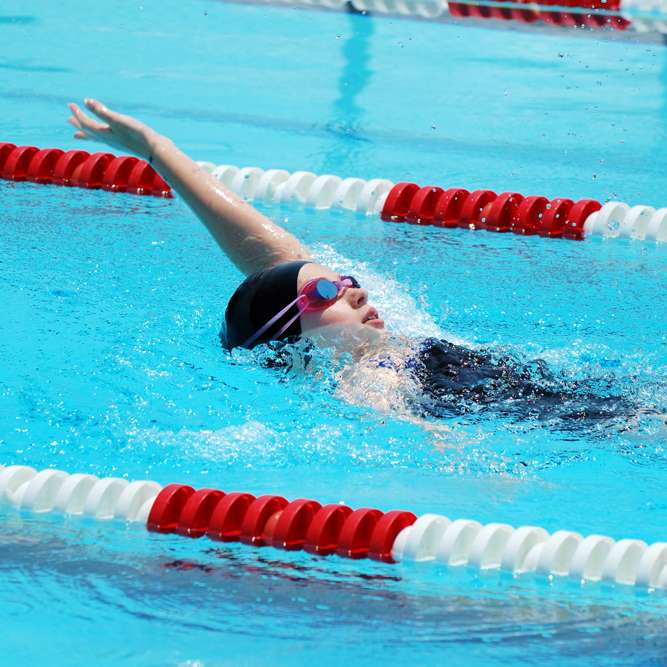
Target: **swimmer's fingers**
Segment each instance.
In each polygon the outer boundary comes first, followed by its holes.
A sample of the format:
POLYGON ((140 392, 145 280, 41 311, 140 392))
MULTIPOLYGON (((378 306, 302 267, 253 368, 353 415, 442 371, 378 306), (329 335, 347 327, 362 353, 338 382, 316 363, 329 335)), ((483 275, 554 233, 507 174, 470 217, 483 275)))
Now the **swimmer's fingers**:
POLYGON ((115 123, 126 124, 129 118, 110 110, 102 103, 96 100, 87 97, 84 101, 87 108, 99 118, 106 122, 107 124, 111 125, 115 123))
POLYGON ((123 133, 145 133, 149 128, 139 121, 130 116, 113 111, 97 100, 87 98, 85 101, 86 107, 99 118, 107 124, 100 127, 108 127, 110 132, 123 133))
POLYGON ((109 125, 96 122, 90 118, 74 103, 70 103, 69 106, 72 116, 69 120, 70 123, 79 130, 89 135, 103 137, 111 132, 109 125))
POLYGON ((118 149, 127 150, 145 159, 151 154, 151 142, 160 137, 156 132, 136 119, 110 110, 99 101, 88 98, 85 101, 86 108, 98 118, 93 118, 85 113, 78 105, 70 102, 69 107, 72 114, 70 122, 76 129, 75 137, 84 140, 96 140, 118 149))
POLYGON ((73 115, 67 120, 75 129, 76 127, 77 132, 75 132, 74 137, 81 140, 92 140, 93 138, 83 130, 82 131, 81 125, 77 119, 73 115))
POLYGON ((69 118, 69 123, 73 125, 78 130, 73 135, 76 139, 80 140, 91 141, 95 138, 84 131, 79 129, 79 126, 73 118, 69 118))

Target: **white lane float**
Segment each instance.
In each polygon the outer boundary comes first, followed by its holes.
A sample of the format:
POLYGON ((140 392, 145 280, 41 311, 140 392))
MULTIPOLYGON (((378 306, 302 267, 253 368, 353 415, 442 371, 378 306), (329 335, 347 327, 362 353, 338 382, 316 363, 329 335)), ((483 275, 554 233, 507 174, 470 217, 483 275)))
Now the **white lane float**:
POLYGON ((651 590, 667 588, 667 542, 648 543, 637 539, 614 540, 604 535, 583 536, 575 531, 559 530, 551 533, 539 526, 514 527, 505 523, 482 524, 470 519, 452 520, 443 515, 429 513, 418 517, 408 512, 393 511, 386 513, 366 508, 354 511, 339 505, 326 505, 301 499, 290 502, 279 496, 261 496, 204 489, 196 492, 191 486, 175 484, 164 487, 153 481, 144 480, 131 482, 121 478, 101 478, 88 474, 70 474, 53 468, 39 471, 27 466, 0 467, 0 504, 12 505, 19 510, 39 513, 56 512, 102 520, 114 519, 144 525, 149 530, 176 533, 189 537, 208 537, 288 549, 303 548, 314 553, 335 553, 355 558, 369 557, 390 562, 411 561, 426 565, 430 563, 489 571, 506 571, 518 576, 528 573, 557 577, 569 577, 582 582, 604 581, 651 590), (345 533, 355 548, 337 549, 330 541, 341 543, 345 533), (226 533, 224 514, 232 516, 236 531, 226 533), (261 540, 244 539, 243 530, 255 531, 261 540), (309 540, 327 549, 308 547, 309 540), (271 530, 281 532, 272 541, 271 530))

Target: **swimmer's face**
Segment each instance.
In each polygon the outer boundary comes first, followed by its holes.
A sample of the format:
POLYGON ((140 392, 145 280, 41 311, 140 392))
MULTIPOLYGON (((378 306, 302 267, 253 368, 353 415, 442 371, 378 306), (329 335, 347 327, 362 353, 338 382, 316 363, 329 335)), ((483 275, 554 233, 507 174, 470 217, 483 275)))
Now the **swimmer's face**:
MULTIPOLYGON (((377 309, 368 303, 368 291, 363 288, 348 287, 344 289, 337 301, 331 306, 321 311, 311 311, 301 314, 301 329, 305 333, 326 327, 368 327, 378 330, 384 329, 384 322, 379 316, 377 309)), ((311 280, 322 277, 331 280, 340 280, 341 274, 335 272, 322 265, 310 263, 304 265, 299 272, 297 282, 298 291, 302 289, 305 284, 311 280)))

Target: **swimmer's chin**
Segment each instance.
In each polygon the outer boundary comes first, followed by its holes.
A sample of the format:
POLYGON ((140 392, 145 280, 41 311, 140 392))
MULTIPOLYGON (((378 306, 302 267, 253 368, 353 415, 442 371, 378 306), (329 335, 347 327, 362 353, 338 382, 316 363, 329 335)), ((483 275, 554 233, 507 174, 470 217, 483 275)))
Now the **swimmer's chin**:
POLYGON ((384 326, 384 321, 380 319, 373 319, 363 324, 349 325, 330 325, 323 327, 319 327, 308 332, 307 336, 317 344, 324 347, 334 347, 340 350, 347 350, 351 351, 361 346, 366 346, 385 339, 389 335, 384 326))

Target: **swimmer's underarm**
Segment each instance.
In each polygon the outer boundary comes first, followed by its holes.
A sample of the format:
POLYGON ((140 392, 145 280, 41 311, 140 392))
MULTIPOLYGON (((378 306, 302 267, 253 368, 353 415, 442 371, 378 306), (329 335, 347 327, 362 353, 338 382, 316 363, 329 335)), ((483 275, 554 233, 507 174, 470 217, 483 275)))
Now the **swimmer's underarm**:
POLYGON ((310 252, 297 238, 262 214, 227 188, 219 181, 200 167, 165 137, 158 135, 152 140, 151 164, 170 184, 205 225, 218 244, 240 270, 247 274, 287 261, 311 258, 310 252))

